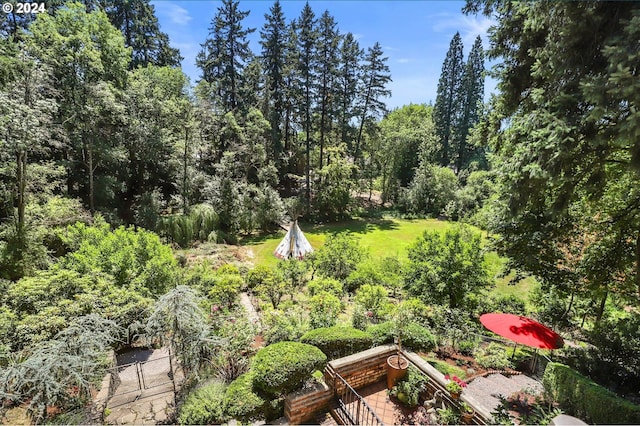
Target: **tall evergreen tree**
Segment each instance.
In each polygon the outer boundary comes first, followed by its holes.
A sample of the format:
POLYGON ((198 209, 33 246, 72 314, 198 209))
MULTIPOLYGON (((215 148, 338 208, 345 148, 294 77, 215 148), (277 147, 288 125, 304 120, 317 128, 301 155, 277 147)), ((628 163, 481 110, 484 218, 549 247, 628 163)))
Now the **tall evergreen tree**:
POLYGON ((155 13, 155 7, 146 0, 100 0, 101 5, 107 14, 111 23, 121 31, 125 39, 125 45, 132 48, 132 60, 130 64, 130 69, 151 64, 159 66, 170 66, 179 67, 182 59, 179 50, 170 46, 168 35, 160 30, 159 23, 155 13))
POLYGON ((348 152, 353 156, 354 140, 354 132, 351 123, 352 119, 358 115, 356 108, 357 91, 362 71, 361 61, 364 55, 364 51, 360 47, 352 33, 348 33, 343 37, 340 49, 339 65, 338 74, 338 89, 337 91, 338 103, 339 126, 342 143, 346 143, 348 152))
POLYGON ((380 44, 377 41, 372 48, 368 48, 362 73, 361 102, 361 116, 354 154, 357 161, 361 153, 361 146, 363 130, 366 122, 371 119, 379 116, 386 112, 386 104, 379 98, 391 96, 391 91, 385 87, 391 80, 389 68, 386 62, 388 58, 383 56, 383 52, 380 44))
POLYGON ((461 98, 463 77, 464 73, 463 50, 462 40, 458 31, 451 40, 450 46, 443 64, 440 78, 438 83, 436 99, 434 110, 434 117, 436 132, 442 146, 442 151, 440 157, 440 164, 445 167, 449 166, 455 155, 452 150, 454 143, 455 133, 458 121, 461 114, 461 98))
POLYGON ((318 23, 317 53, 318 55, 318 93, 317 110, 319 114, 320 121, 319 126, 320 135, 319 142, 319 165, 318 169, 322 169, 326 135, 330 132, 331 125, 335 114, 335 99, 333 95, 337 90, 337 81, 338 47, 339 47, 340 37, 335 20, 328 10, 323 13, 318 23))
POLYGON ((470 129, 478 123, 480 119, 480 110, 484 92, 484 55, 481 38, 478 36, 475 41, 464 68, 461 91, 461 108, 460 115, 455 135, 457 149, 455 165, 458 173, 471 162, 472 150, 467 141, 470 129))
POLYGON ((248 35, 255 31, 255 27, 244 29, 241 21, 248 16, 250 11, 239 11, 239 1, 223 0, 222 6, 218 8, 209 31, 209 37, 202 45, 202 49, 198 55, 196 62, 202 71, 204 80, 210 83, 216 83, 217 91, 220 98, 221 105, 225 111, 234 111, 242 104, 239 93, 242 83, 243 71, 252 56, 249 46, 248 35))
POLYGON ((274 159, 279 159, 282 153, 282 122, 285 112, 285 83, 284 79, 285 67, 285 54, 288 32, 281 6, 279 0, 276 0, 265 17, 266 22, 260 32, 262 51, 261 59, 266 81, 266 89, 268 101, 264 113, 271 125, 271 148, 268 153, 274 159))
POLYGON ((303 127, 305 134, 305 179, 306 187, 305 191, 307 212, 310 212, 310 202, 311 196, 310 189, 310 162, 311 140, 311 118, 314 96, 315 71, 317 62, 316 41, 318 37, 316 16, 307 1, 297 22, 298 47, 299 53, 298 70, 302 92, 302 96, 300 108, 303 115, 303 127))

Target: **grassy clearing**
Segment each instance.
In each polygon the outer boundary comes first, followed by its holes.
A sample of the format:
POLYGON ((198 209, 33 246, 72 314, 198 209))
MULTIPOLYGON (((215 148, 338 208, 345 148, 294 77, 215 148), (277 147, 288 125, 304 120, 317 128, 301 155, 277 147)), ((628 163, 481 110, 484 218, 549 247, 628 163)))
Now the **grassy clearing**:
MULTIPOLYGON (((457 225, 455 223, 431 219, 416 219, 412 220, 392 218, 382 219, 357 219, 336 223, 319 225, 301 224, 301 228, 312 246, 316 250, 322 246, 329 235, 344 232, 349 232, 359 240, 361 246, 366 248, 373 259, 389 256, 396 256, 402 261, 407 260, 407 248, 425 231, 443 231, 457 225)), ((535 283, 534 278, 528 278, 514 285, 508 284, 512 276, 498 277, 505 262, 505 258, 500 258, 496 252, 489 252, 486 256, 490 274, 495 279, 496 287, 491 292, 506 296, 513 295, 521 297, 529 293, 535 283)), ((275 234, 265 235, 244 240, 242 244, 253 252, 253 263, 271 266, 275 266, 279 260, 272 254, 285 234, 285 230, 275 234)))
MULTIPOLYGON (((300 224, 302 230, 314 249, 321 247, 328 236, 335 233, 349 232, 359 240, 361 246, 367 249, 371 257, 375 259, 387 256, 398 256, 402 261, 407 259, 407 247, 420 235, 427 230, 435 230, 442 231, 455 225, 453 223, 429 219, 408 220, 391 218, 384 219, 359 219, 329 224, 318 225, 300 224)), ((275 234, 247 239, 242 242, 253 250, 255 264, 273 265, 277 264, 277 259, 273 256, 273 252, 285 234, 285 230, 275 234)))
POLYGON ((454 366, 442 360, 440 360, 434 357, 428 356, 423 355, 422 358, 432 365, 436 370, 445 375, 456 376, 461 379, 465 379, 467 375, 466 371, 462 367, 454 366))

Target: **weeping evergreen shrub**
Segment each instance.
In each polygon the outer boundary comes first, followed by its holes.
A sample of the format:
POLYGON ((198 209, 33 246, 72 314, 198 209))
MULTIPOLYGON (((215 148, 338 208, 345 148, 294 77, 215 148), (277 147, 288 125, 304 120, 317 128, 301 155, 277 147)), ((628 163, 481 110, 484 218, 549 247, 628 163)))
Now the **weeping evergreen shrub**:
POLYGON ((164 217, 160 220, 159 227, 159 232, 166 238, 184 248, 188 246, 195 241, 217 241, 217 230, 219 223, 219 218, 213 207, 207 204, 200 204, 192 207, 188 215, 173 215, 164 217))

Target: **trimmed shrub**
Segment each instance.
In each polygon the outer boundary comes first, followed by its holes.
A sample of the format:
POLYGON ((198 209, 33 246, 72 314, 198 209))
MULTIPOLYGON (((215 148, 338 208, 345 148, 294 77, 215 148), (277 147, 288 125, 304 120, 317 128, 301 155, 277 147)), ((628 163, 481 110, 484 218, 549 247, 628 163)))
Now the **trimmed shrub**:
POLYGON ((318 347, 329 359, 334 359, 350 355, 372 347, 372 338, 368 333, 348 326, 333 326, 335 327, 319 328, 308 332, 300 338, 302 342, 318 347))
POLYGON ((338 297, 342 296, 343 292, 343 286, 341 282, 335 279, 331 278, 317 278, 307 283, 307 289, 310 296, 314 296, 323 292, 327 292, 332 294, 338 297))
POLYGON ((280 342, 268 346, 259 350, 255 357, 251 370, 254 374, 252 383, 259 389, 273 396, 282 396, 299 388, 311 375, 314 370, 323 369, 327 359, 320 349, 307 344, 294 342, 280 342))
POLYGON ((436 340, 432 333, 426 328, 414 322, 411 322, 403 330, 402 346, 417 351, 421 351, 428 352, 432 350, 436 347, 436 340))
MULTIPOLYGON (((415 322, 411 322, 405 326, 403 330, 402 347, 417 351, 421 351, 428 352, 434 349, 436 345, 436 340, 432 333, 426 328, 415 322)), ((397 336, 397 330, 393 321, 387 321, 367 328, 367 332, 372 336, 373 344, 375 346, 394 342, 394 337, 397 336)))
POLYGON ((373 346, 377 346, 390 343, 393 343, 395 334, 395 324, 391 321, 387 321, 382 323, 369 326, 366 330, 368 334, 370 334, 372 338, 372 342, 373 346))
POLYGON ((640 424, 640 406, 634 404, 619 397, 610 391, 578 373, 565 365, 551 362, 547 365, 543 378, 543 384, 546 392, 553 400, 557 402, 571 414, 597 424, 640 424))
POLYGON ((512 368, 512 365, 508 357, 507 350, 503 346, 496 343, 490 343, 489 345, 482 347, 478 347, 474 352, 474 357, 478 364, 485 368, 499 369, 512 368))
POLYGON ((221 383, 212 383, 196 390, 190 393, 179 410, 178 423, 182 425, 203 424, 223 424, 227 419, 225 412, 226 405, 225 402, 225 386, 221 383))
POLYGON ((251 422, 265 417, 264 410, 268 402, 257 394, 254 390, 253 385, 253 374, 250 372, 240 376, 229 385, 224 395, 224 399, 223 404, 226 408, 226 412, 229 416, 242 422, 251 422))

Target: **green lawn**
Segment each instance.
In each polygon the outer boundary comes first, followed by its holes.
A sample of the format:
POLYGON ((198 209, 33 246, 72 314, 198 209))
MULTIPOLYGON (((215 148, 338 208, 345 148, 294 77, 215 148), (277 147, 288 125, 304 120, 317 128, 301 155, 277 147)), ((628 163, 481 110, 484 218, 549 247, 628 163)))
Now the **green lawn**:
MULTIPOLYGON (((322 246, 326 238, 333 233, 350 232, 359 240, 361 246, 367 249, 371 257, 375 259, 387 256, 396 256, 403 261, 407 259, 407 247, 413 243, 417 237, 427 230, 436 230, 441 231, 456 225, 454 223, 432 219, 418 219, 412 220, 392 218, 382 219, 356 219, 337 223, 318 225, 300 224, 302 230, 312 246, 316 250, 322 246)), ((535 282, 531 277, 514 285, 507 285, 511 277, 497 278, 506 259, 501 258, 494 252, 489 252, 486 257, 491 276, 496 278, 496 285, 495 292, 504 295, 515 295, 520 296, 528 294, 535 282)), ((285 234, 283 230, 279 233, 258 237, 253 237, 242 242, 252 250, 254 256, 253 263, 271 266, 277 265, 278 259, 272 254, 285 234)))
MULTIPOLYGON (((385 219, 357 219, 343 222, 321 225, 299 224, 302 230, 312 246, 316 250, 322 246, 328 235, 343 232, 351 232, 359 241, 361 246, 367 249, 373 259, 388 256, 398 256, 402 261, 407 259, 407 247, 420 235, 426 230, 443 230, 454 226, 452 223, 430 219, 409 220, 390 218, 385 219)), ((284 230, 277 234, 253 238, 242 243, 252 248, 255 264, 275 265, 278 259, 272 254, 285 234, 284 230)))

